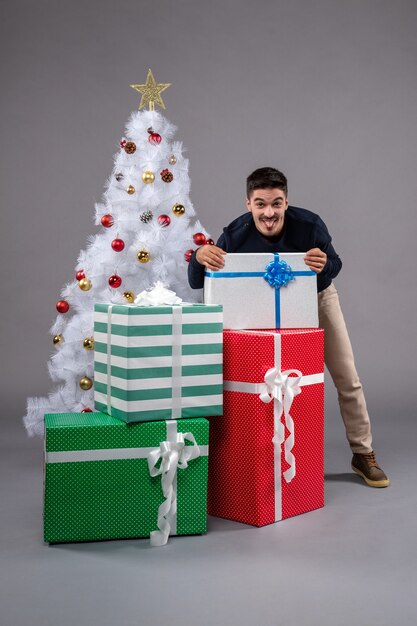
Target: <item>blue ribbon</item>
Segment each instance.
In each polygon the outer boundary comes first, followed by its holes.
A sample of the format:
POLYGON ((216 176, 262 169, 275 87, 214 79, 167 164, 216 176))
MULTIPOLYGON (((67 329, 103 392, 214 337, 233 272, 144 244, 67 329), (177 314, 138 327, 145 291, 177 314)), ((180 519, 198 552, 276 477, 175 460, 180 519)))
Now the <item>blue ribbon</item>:
POLYGON ((274 253, 274 260, 269 263, 265 269, 264 278, 268 283, 271 286, 275 288, 275 314, 276 328, 280 328, 280 288, 287 285, 291 281, 296 279, 292 268, 283 260, 279 260, 279 253, 274 253))
POLYGON ((252 277, 263 277, 275 290, 275 316, 276 328, 280 328, 280 288, 287 285, 290 281, 295 280, 295 276, 311 276, 316 274, 312 270, 306 271, 293 271, 291 267, 284 260, 280 260, 279 253, 274 253, 274 259, 265 268, 265 272, 237 272, 205 271, 205 276, 212 278, 229 278, 252 277))

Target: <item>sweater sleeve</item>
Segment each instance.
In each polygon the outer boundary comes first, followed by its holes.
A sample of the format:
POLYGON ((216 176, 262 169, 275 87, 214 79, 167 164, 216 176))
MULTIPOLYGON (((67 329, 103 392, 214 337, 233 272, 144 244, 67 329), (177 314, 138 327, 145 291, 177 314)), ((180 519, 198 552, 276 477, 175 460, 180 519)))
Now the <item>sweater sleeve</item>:
POLYGON ((327 261, 321 273, 322 275, 332 279, 336 277, 342 268, 342 262, 335 250, 332 244, 332 239, 324 222, 319 218, 316 228, 315 238, 316 240, 315 246, 321 249, 327 256, 327 261))
MULTIPOLYGON (((197 261, 196 257, 197 249, 193 254, 190 260, 188 267, 188 280, 189 284, 192 289, 200 289, 204 287, 204 280, 205 266, 201 264, 197 261)), ((219 238, 216 245, 225 251, 226 239, 223 233, 219 238)))
POLYGON ((192 289, 199 289, 203 288, 204 284, 204 275, 205 267, 198 262, 196 258, 196 250, 191 257, 188 266, 188 280, 189 284, 192 289))

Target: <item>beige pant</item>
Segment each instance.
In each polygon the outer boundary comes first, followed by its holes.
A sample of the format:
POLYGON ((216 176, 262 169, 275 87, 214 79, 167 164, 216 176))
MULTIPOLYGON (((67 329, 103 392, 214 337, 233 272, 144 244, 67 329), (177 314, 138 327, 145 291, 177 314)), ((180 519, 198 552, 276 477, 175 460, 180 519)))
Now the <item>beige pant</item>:
POLYGON ((361 382, 355 367, 354 358, 351 344, 341 308, 337 291, 333 284, 318 294, 319 326, 325 330, 325 362, 337 390, 341 414, 345 425, 346 435, 353 453, 367 453, 372 451, 372 440, 370 420, 367 410, 366 403, 361 382))

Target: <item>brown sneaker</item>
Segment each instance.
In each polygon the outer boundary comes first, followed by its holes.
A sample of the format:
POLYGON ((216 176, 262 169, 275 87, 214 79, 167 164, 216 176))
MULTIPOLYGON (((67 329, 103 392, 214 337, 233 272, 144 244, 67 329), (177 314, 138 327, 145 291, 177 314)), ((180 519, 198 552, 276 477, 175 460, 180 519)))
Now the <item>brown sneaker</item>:
POLYGON ((390 482, 386 475, 377 463, 373 450, 371 453, 364 454, 354 453, 351 466, 353 471, 364 479, 368 486, 373 487, 385 487, 389 486, 390 482))

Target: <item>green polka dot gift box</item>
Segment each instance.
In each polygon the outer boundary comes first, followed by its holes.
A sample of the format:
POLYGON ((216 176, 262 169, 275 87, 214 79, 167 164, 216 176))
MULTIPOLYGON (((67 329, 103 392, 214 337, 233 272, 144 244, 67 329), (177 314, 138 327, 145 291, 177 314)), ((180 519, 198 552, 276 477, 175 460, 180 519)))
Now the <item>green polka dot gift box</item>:
POLYGON ((162 545, 167 542, 169 535, 184 535, 206 533, 206 514, 209 422, 204 419, 192 419, 157 421, 129 424, 102 413, 45 414, 44 532, 44 538, 47 543, 74 542, 144 537, 150 537, 152 545, 162 545))
POLYGON ((223 321, 222 307, 218 305, 188 304, 169 306, 149 306, 96 304, 94 315, 94 390, 95 408, 126 422, 190 418, 221 415, 223 411, 223 321))

